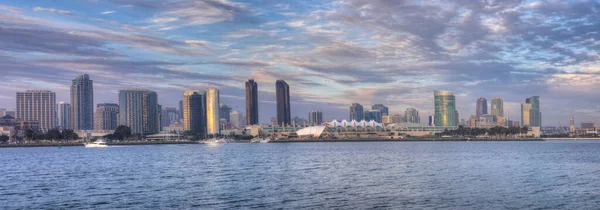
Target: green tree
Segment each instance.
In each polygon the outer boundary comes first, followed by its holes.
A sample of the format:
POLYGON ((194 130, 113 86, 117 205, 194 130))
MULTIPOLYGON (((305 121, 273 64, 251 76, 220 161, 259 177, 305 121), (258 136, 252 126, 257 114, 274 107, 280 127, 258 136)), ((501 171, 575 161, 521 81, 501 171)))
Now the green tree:
POLYGON ((66 130, 63 130, 61 134, 62 134, 63 139, 68 140, 75 140, 79 139, 79 137, 73 130, 69 129, 64 129, 66 130))
POLYGON ((131 128, 127 126, 123 125, 119 125, 116 129, 114 133, 120 141, 121 140, 122 140, 130 138, 132 135, 131 128))
POLYGON ((26 129, 24 133, 26 139, 32 141, 30 140, 35 140, 35 135, 36 135, 34 131, 30 129, 26 129))
POLYGON ((9 141, 10 137, 5 135, 0 135, 0 143, 5 144, 9 141))
POLYGON ((63 135, 61 133, 58 129, 52 129, 47 132, 47 134, 48 138, 52 140, 60 140, 64 139, 63 135))

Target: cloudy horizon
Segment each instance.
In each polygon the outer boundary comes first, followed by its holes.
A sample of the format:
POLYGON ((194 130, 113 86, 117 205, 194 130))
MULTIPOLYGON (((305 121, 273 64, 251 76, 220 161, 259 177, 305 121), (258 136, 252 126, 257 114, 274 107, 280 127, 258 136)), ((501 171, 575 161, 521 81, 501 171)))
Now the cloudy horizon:
POLYGON ((69 87, 72 79, 81 74, 89 74, 94 83, 95 103, 117 102, 118 88, 143 88, 158 92, 160 104, 164 107, 177 107, 184 91, 190 89, 220 88, 221 102, 245 114, 244 82, 252 77, 259 84, 260 122, 267 123, 275 115, 275 80, 282 78, 290 85, 292 116, 307 118, 310 110, 322 110, 325 120, 348 118, 349 104, 358 102, 368 109, 374 104, 384 104, 390 108, 390 114, 403 114, 406 108, 418 108, 423 125, 433 110, 433 90, 445 90, 455 93, 460 119, 466 119, 475 112, 476 101, 479 97, 504 99, 505 110, 513 121, 520 121, 520 105, 527 97, 540 96, 543 125, 568 125, 570 115, 578 121, 596 121, 600 114, 600 99, 594 91, 600 87, 600 2, 593 1, 454 0, 450 1, 368 0, 300 1, 286 2, 271 0, 250 1, 218 0, 162 0, 12 1, 0 0, 0 66, 4 88, 0 89, 0 108, 14 109, 16 92, 32 89, 50 90, 57 93, 57 101, 69 101, 69 87))

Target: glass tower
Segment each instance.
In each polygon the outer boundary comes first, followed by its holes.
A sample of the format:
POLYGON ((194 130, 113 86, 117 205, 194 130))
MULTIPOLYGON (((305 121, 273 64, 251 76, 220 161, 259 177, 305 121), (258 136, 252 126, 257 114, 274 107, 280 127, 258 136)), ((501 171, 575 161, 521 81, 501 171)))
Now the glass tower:
POLYGON ((435 114, 434 116, 435 126, 442 127, 453 126, 457 126, 456 121, 457 123, 457 114, 455 102, 455 97, 452 92, 444 91, 434 91, 434 98, 435 114))

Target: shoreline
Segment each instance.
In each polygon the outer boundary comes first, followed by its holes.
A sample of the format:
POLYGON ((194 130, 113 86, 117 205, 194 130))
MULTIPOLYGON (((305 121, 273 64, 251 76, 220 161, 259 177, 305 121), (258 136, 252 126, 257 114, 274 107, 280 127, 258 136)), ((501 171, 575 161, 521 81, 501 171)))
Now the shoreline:
MULTIPOLYGON (((511 142, 520 141, 526 142, 533 141, 546 141, 546 139, 538 138, 514 139, 454 139, 450 138, 448 139, 329 139, 325 140, 321 139, 309 140, 310 139, 296 140, 272 140, 268 143, 300 143, 333 142, 464 142, 468 141, 485 142, 506 142, 513 141, 511 142)), ((202 141, 139 141, 137 142, 118 142, 108 143, 109 146, 146 145, 166 145, 189 144, 202 144, 202 141)), ((71 147, 84 146, 84 143, 33 143, 29 144, 0 144, 0 148, 13 148, 42 147, 71 147)), ((248 141, 239 140, 232 143, 251 143, 248 141)), ((564 141, 569 139, 560 139, 564 141)))

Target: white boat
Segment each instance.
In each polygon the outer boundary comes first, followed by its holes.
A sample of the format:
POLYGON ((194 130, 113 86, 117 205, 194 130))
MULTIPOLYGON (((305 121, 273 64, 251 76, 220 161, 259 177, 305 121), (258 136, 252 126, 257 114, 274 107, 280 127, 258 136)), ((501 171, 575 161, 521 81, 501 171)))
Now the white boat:
POLYGON ((227 143, 225 139, 219 138, 214 138, 206 140, 203 142, 206 144, 218 144, 227 143))
POLYGON ((86 143, 85 146, 87 148, 103 148, 108 147, 108 146, 104 140, 97 140, 97 141, 90 143, 86 143))
POLYGON ((261 143, 269 143, 270 141, 270 139, 268 138, 263 138, 265 139, 261 139, 260 142, 261 143))

